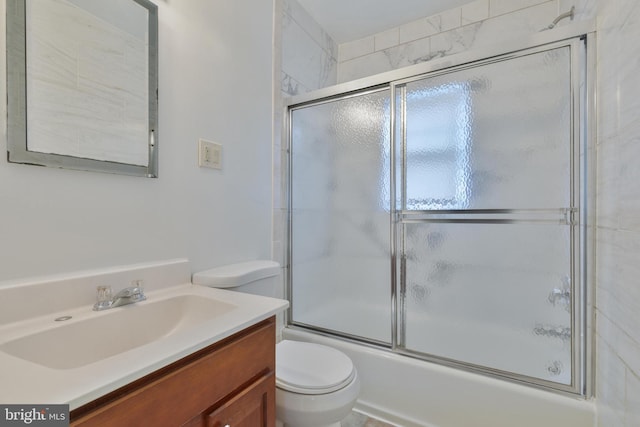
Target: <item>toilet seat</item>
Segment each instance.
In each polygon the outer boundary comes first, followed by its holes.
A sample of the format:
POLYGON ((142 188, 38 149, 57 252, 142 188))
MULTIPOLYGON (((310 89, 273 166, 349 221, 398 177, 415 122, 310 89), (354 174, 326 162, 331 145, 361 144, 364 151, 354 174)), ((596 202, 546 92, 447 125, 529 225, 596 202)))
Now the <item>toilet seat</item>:
POLYGON ((342 389, 352 381, 355 375, 355 371, 352 361, 343 353, 333 348, 323 345, 313 343, 285 340, 276 345, 276 386, 281 389, 295 393, 316 395, 330 393, 342 389))

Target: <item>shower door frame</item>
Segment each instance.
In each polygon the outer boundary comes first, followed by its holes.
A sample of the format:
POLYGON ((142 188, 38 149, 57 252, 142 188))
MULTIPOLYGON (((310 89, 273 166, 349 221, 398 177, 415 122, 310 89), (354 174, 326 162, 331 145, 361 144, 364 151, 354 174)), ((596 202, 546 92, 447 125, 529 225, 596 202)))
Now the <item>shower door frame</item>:
MULTIPOLYGON (((283 143, 288 156, 287 166, 283 172, 287 190, 286 262, 285 293, 291 303, 286 316, 287 327, 309 330, 427 361, 563 394, 588 398, 593 396, 595 378, 593 337, 594 333, 595 263, 595 179, 596 92, 595 26, 593 20, 578 23, 535 34, 526 39, 462 53, 322 89, 284 100, 283 143), (401 286, 403 282, 401 263, 398 250, 401 246, 399 226, 402 222, 402 214, 397 205, 397 182, 396 87, 411 81, 472 67, 515 58, 522 55, 564 46, 571 46, 571 72, 572 138, 571 198, 572 206, 578 206, 578 215, 571 208, 567 213, 566 222, 572 225, 572 273, 578 283, 572 283, 572 383, 567 385, 524 375, 405 350, 401 345, 403 302, 401 286), (292 283, 291 270, 292 248, 292 184, 291 179, 292 163, 290 111, 296 108, 330 101, 371 91, 390 89, 390 222, 391 261, 390 296, 392 329, 390 345, 294 322, 292 318, 292 283)), ((484 220, 500 221, 500 218, 488 217, 484 220)))

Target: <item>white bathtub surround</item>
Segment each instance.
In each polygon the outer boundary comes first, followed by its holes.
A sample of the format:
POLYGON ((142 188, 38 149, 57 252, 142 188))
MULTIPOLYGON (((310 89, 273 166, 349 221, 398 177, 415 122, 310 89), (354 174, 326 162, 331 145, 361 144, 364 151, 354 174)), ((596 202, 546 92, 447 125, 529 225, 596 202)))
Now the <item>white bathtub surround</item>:
MULTIPOLYGON (((124 385, 286 309, 288 303, 283 300, 193 285, 190 281, 190 264, 185 259, 120 267, 101 270, 80 272, 54 277, 44 277, 2 284, 0 288, 0 347, 7 351, 0 351, 0 376, 3 384, 12 386, 0 388, 0 401, 7 403, 35 402, 69 404, 72 410, 124 385), (76 350, 58 346, 51 353, 56 359, 47 360, 48 355, 40 353, 29 359, 21 354, 33 354, 29 346, 11 344, 2 347, 8 342, 42 332, 60 333, 62 328, 77 328, 72 340, 80 333, 93 333, 84 327, 83 321, 99 324, 114 324, 118 333, 127 334, 127 327, 119 324, 118 316, 136 316, 138 309, 162 317, 166 327, 151 338, 143 333, 138 334, 142 343, 127 344, 131 339, 117 343, 123 348, 115 352, 107 345, 93 345, 85 357, 77 357, 77 363, 69 362, 64 350, 76 350), (147 300, 130 305, 102 311, 92 311, 97 285, 112 286, 114 293, 130 285, 130 280, 143 279, 147 300), (196 304, 187 307, 182 317, 172 315, 173 301, 196 304), (63 316, 72 316, 62 323, 53 321, 63 316), (171 318, 181 319, 178 324, 171 326, 171 318), (158 307, 163 311, 156 314, 158 307)), ((101 325, 88 340, 100 337, 101 332, 106 334, 105 328, 101 325)), ((132 325, 131 330, 144 330, 144 324, 132 325)), ((179 314, 181 307, 175 305, 175 309, 179 314)), ((149 317, 141 317, 142 321, 149 321, 149 317)))
POLYGON ((461 9, 461 25, 466 25, 477 22, 483 21, 489 17, 489 0, 476 0, 472 2, 462 6, 461 9))
POLYGON ((339 46, 338 83, 345 82, 429 60, 434 58, 446 56, 483 46, 528 35, 548 26, 559 14, 560 3, 556 0, 525 0, 521 1, 501 0, 477 0, 464 6, 446 11, 434 16, 425 17, 362 39, 344 43, 339 46), (395 46, 387 42, 381 50, 374 41, 380 38, 388 39, 388 33, 399 32, 398 42, 395 46))
POLYGON ((337 61, 337 46, 331 38, 309 14, 294 0, 281 0, 283 9, 282 14, 282 58, 281 89, 285 96, 295 95, 331 85, 336 83, 337 61))
POLYGON ((577 9, 593 14, 597 13, 599 30, 598 61, 599 82, 598 89, 599 114, 598 131, 598 212, 597 275, 598 281, 596 301, 597 331, 597 397, 600 426, 615 426, 634 427, 640 425, 640 291, 638 284, 640 251, 640 171, 636 163, 640 155, 640 78, 638 74, 640 67, 640 47, 637 42, 640 37, 640 3, 632 0, 596 1, 578 2, 577 9))
POLYGON ((543 391, 520 385, 416 360, 387 352, 297 330, 286 329, 284 338, 315 342, 335 347, 349 356, 354 362, 361 377, 362 391, 355 409, 381 420, 404 427, 459 427, 463 426, 486 427, 595 427, 595 402, 543 391))
POLYGON ((284 167, 287 163, 286 147, 282 147, 283 98, 304 93, 337 83, 337 45, 328 34, 295 0, 274 0, 275 9, 274 28, 276 43, 274 61, 274 89, 273 172, 273 233, 272 258, 286 266, 285 257, 285 230, 287 214, 286 181, 280 178, 285 174, 284 167))
MULTIPOLYGON (((438 49, 432 49, 432 38, 437 36, 444 40, 459 40, 455 49, 473 49, 481 43, 499 43, 503 40, 529 34, 547 26, 557 16, 575 6, 575 21, 592 19, 598 22, 598 137, 597 230, 596 365, 596 390, 599 425, 609 427, 634 427, 640 424, 640 338, 638 334, 640 319, 640 298, 637 283, 640 254, 640 192, 637 161, 640 156, 639 92, 640 84, 638 75, 640 52, 640 4, 633 0, 569 0, 547 1, 476 0, 460 8, 461 27, 433 36, 400 45, 399 26, 372 37, 383 41, 398 31, 398 46, 386 44, 381 49, 374 44, 374 50, 355 40, 354 45, 364 46, 360 52, 350 52, 349 58, 341 57, 339 64, 339 81, 343 82, 400 66, 437 54, 438 49)), ((344 52, 350 49, 343 44, 339 51, 344 52)), ((558 25, 567 25, 570 20, 563 20, 558 25)))

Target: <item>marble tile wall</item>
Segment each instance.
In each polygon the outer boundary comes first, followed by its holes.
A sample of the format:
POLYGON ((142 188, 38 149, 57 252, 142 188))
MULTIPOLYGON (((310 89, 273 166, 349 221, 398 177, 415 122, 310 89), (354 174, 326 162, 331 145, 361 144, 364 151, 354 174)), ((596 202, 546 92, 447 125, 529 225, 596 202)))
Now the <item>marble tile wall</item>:
POLYGON ((337 84, 337 58, 338 46, 324 30, 296 0, 275 0, 275 39, 282 41, 276 47, 274 62, 274 75, 280 78, 275 82, 274 99, 275 110, 274 144, 274 176, 273 191, 274 195, 273 250, 273 259, 284 265, 285 261, 286 217, 286 179, 284 166, 287 160, 286 148, 282 146, 282 138, 283 106, 284 98, 301 94, 314 90, 337 84))
POLYGON ((558 0, 476 0, 458 8, 448 10, 437 15, 422 18, 368 37, 339 45, 338 66, 338 83, 344 82, 403 67, 499 42, 507 35, 509 39, 539 31, 549 25, 559 15, 560 5, 558 0))
POLYGON ((292 96, 335 84, 337 69, 337 45, 315 20, 294 0, 282 0, 282 58, 281 87, 285 96, 292 96))
MULTIPOLYGON (((640 119, 640 43, 640 2, 633 0, 476 0, 464 6, 433 17, 426 17, 339 47, 337 79, 339 83, 497 42, 503 39, 538 31, 550 24, 557 15, 576 6, 576 20, 595 19, 597 23, 598 104, 597 139, 596 357, 596 400, 599 427, 631 427, 640 425, 640 281, 640 177, 640 119)), ((308 71, 314 77, 324 72, 308 71)), ((296 82, 304 79, 300 75, 296 82)))
POLYGON ((637 162, 640 157, 640 78, 640 45, 636 42, 640 36, 640 3, 633 0, 600 0, 579 2, 576 6, 580 12, 597 16, 598 28, 598 127, 597 240, 596 351, 597 363, 596 392, 600 427, 640 426, 640 281, 640 189, 640 169, 637 162))

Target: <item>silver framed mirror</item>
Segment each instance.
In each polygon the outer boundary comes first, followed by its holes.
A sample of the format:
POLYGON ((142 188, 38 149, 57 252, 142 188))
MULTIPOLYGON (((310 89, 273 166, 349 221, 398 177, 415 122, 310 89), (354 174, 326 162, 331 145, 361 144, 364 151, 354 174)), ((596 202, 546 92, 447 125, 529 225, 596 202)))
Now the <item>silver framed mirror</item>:
POLYGON ((7 0, 7 42, 8 162, 149 177, 158 177, 158 29, 157 6, 147 0, 7 0))

